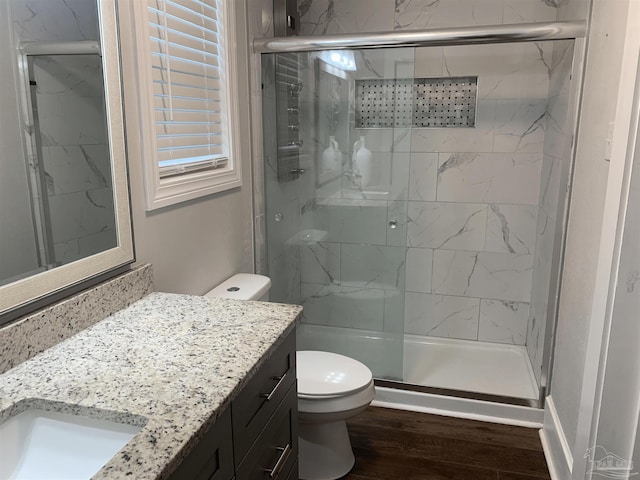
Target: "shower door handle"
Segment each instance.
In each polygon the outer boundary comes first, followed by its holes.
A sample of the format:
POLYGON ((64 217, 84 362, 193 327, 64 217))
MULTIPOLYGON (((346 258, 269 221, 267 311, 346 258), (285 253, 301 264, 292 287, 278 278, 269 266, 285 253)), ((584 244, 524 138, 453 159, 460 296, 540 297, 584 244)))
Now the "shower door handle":
POLYGON ((290 169, 290 171, 291 174, 300 176, 300 175, 304 174, 305 170, 305 169, 297 168, 290 169))

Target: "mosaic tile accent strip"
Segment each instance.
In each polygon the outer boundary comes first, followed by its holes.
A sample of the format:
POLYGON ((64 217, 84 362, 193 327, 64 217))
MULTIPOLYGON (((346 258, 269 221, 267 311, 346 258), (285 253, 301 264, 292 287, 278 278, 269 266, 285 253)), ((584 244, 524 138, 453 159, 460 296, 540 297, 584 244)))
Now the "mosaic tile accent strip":
POLYGON ((412 79, 378 79, 356 80, 355 98, 356 108, 356 128, 383 128, 408 127, 429 128, 460 127, 464 128, 475 127, 476 102, 477 98, 477 76, 472 76, 459 77, 418 78, 412 79))

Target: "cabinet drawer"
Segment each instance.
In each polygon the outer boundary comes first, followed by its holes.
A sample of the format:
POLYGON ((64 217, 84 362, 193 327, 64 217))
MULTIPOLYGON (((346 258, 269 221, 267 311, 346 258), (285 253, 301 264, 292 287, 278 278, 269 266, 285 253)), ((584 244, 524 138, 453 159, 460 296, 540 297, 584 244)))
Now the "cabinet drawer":
POLYGON ((232 416, 235 464, 239 465, 271 417, 291 386, 295 384, 296 380, 295 330, 283 342, 249 382, 238 396, 232 403, 232 416))
POLYGON ((236 480, 258 480, 275 479, 285 480, 291 477, 291 473, 298 459, 297 402, 297 392, 295 387, 291 386, 277 411, 255 443, 244 460, 236 470, 236 480))
POLYGON ((286 476, 286 480, 299 480, 298 474, 299 474, 298 464, 297 460, 296 462, 291 469, 287 477, 286 476))
POLYGON ((226 409, 225 411, 208 430, 199 442, 171 475, 170 480, 228 480, 232 478, 234 473, 233 454, 232 445, 230 441, 232 431, 230 410, 226 409))

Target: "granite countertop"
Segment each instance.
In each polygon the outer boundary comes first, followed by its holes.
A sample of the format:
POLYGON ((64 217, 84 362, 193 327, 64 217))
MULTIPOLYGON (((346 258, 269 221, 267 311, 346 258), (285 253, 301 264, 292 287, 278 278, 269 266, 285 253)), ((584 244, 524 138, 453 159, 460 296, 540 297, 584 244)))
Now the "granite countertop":
POLYGON ((97 479, 134 478, 138 480, 164 478, 175 468, 221 411, 237 394, 270 353, 293 328, 303 308, 297 306, 258 302, 250 302, 161 293, 153 293, 125 309, 0 375, 0 421, 30 406, 80 414, 145 426, 134 438, 92 478, 97 479))

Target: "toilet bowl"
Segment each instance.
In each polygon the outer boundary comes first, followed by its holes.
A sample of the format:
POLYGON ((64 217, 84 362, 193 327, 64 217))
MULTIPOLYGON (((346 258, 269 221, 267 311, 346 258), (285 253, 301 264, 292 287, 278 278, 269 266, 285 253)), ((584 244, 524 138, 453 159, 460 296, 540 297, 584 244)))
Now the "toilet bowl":
POLYGON ((356 463, 347 429, 346 420, 363 411, 373 400, 375 393, 371 371, 363 364, 346 356, 322 351, 297 351, 299 439, 299 478, 305 480, 330 480, 339 478, 347 474, 356 463))
MULTIPOLYGON (((299 351, 296 356, 298 385, 299 455, 299 479, 304 480, 334 480, 346 475, 354 465, 355 460, 346 424, 346 420, 366 409, 376 395, 371 371, 364 364, 346 356, 324 351, 299 351)), ((269 278, 261 275, 247 274, 236 274, 204 295, 210 298, 232 298, 240 300, 268 300, 268 292, 271 282, 269 278)))

